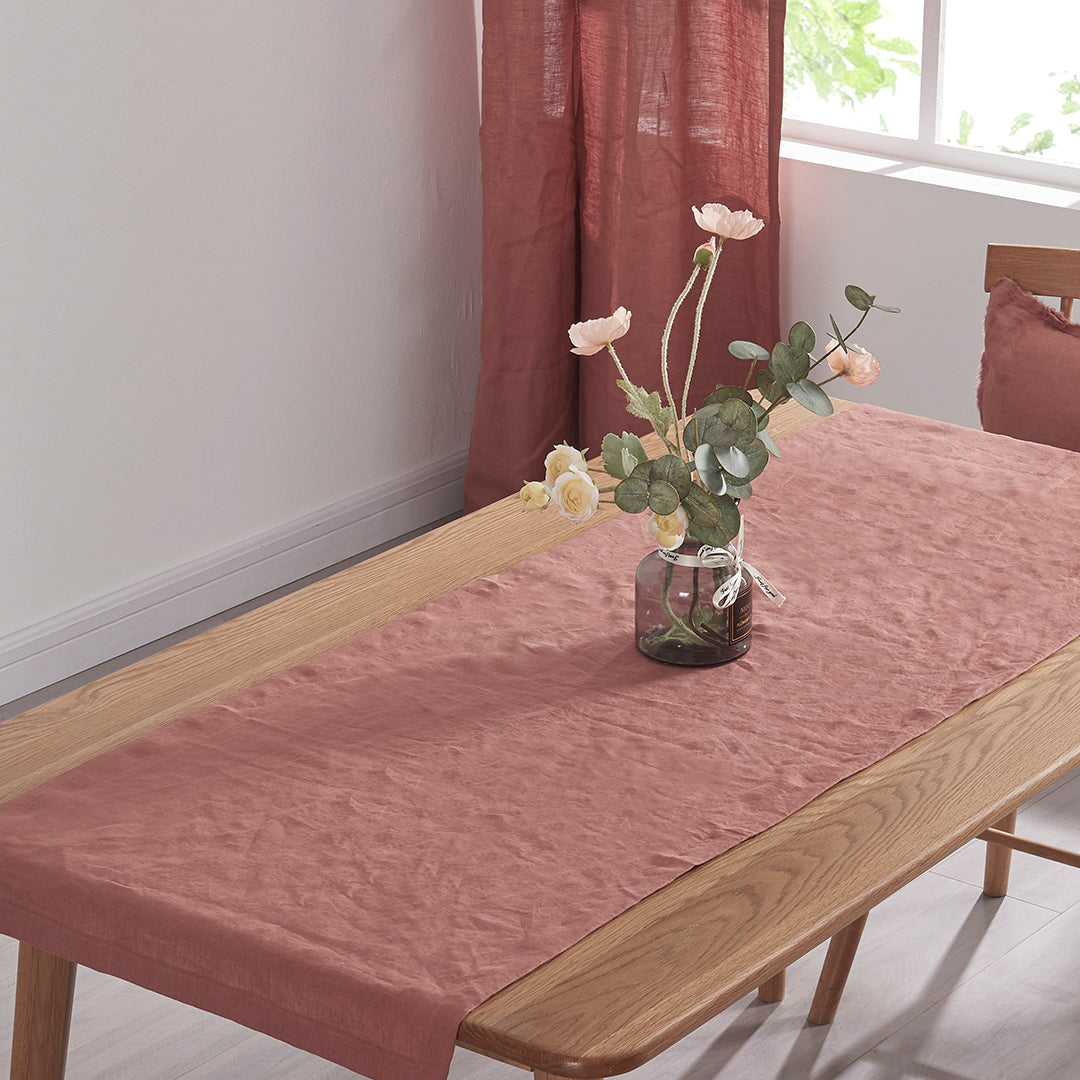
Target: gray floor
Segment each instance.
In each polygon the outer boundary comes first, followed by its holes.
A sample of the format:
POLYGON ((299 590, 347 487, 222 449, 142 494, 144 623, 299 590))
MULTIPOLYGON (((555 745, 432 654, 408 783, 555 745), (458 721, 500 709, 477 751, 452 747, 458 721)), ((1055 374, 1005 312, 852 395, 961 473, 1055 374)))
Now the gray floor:
MULTIPOLYGON (((1016 854, 1010 897, 993 901, 980 896, 982 845, 976 841, 888 900, 871 915, 837 1020, 829 1027, 808 1027, 805 1017, 825 947, 804 958, 789 971, 787 1000, 766 1006, 748 997, 644 1067, 626 1075, 638 1080, 893 1080, 1076 1080, 1080 1073, 1080 871, 1016 854)), ((67 1080, 339 1080, 356 1075, 236 1025, 83 968, 78 979, 67 1080)), ((1021 831, 1047 843, 1075 849, 1080 815, 1080 772, 1061 780, 1021 813, 1021 831)), ((0 1063, 8 1056, 16 943, 0 937, 0 1063)), ((450 1080, 520 1080, 526 1073, 458 1050, 450 1080)))

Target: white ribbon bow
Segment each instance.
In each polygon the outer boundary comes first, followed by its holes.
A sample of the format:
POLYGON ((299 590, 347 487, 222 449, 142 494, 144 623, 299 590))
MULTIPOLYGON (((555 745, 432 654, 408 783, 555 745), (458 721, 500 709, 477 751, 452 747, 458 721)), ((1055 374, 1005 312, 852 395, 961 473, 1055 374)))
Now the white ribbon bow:
POLYGON ((741 527, 739 533, 732 542, 723 547, 702 546, 696 555, 681 554, 676 550, 658 549, 659 555, 668 562, 679 565, 715 569, 732 568, 732 573, 716 590, 713 597, 713 604, 719 610, 731 606, 737 597, 742 583, 742 572, 744 568, 764 594, 779 608, 787 598, 777 589, 754 567, 742 559, 742 543, 743 535, 741 527))

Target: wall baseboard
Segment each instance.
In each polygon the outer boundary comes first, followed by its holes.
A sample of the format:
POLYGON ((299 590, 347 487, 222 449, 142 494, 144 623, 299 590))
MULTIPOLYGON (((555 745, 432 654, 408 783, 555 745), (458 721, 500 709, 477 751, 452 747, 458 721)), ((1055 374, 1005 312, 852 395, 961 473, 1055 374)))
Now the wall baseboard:
POLYGON ((208 618, 462 510, 466 453, 459 454, 237 544, 103 597, 0 639, 0 703, 9 702, 208 618))

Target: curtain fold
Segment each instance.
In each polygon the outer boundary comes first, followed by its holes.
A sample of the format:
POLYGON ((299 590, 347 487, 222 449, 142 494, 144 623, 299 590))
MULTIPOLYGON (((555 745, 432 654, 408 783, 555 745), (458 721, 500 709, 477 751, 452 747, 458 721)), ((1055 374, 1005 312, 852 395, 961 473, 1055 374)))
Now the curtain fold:
MULTIPOLYGON (((525 480, 542 478, 542 459, 555 443, 568 442, 596 453, 607 431, 646 431, 648 424, 629 415, 607 352, 584 358, 571 354, 566 329, 577 320, 608 316, 621 304, 633 312, 631 331, 617 346, 631 379, 650 390, 659 390, 660 337, 672 303, 690 273, 694 249, 708 238, 695 224, 690 207, 713 201, 751 210, 768 225, 756 238, 725 243, 706 311, 690 403, 695 404, 720 381, 743 382, 746 364, 731 357, 726 345, 739 337, 771 347, 779 335, 779 219, 777 187, 785 0, 483 0, 482 122, 483 242, 482 362, 466 477, 467 511, 517 490, 525 480)), ((683 385, 692 332, 692 309, 684 308, 671 338, 672 386, 683 385)))

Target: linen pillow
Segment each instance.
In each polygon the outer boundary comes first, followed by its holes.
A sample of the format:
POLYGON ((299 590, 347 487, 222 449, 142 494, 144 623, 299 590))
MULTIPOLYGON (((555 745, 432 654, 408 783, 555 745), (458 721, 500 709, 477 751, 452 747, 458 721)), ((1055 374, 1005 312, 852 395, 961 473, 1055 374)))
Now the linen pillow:
POLYGON ((984 430, 1080 452, 1080 327, 1021 288, 1009 278, 1001 278, 991 289, 985 321, 985 343, 976 398, 984 430))

